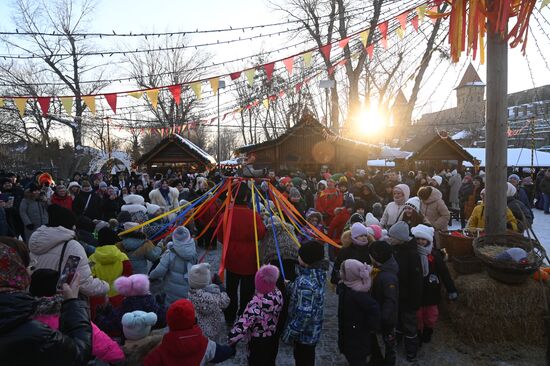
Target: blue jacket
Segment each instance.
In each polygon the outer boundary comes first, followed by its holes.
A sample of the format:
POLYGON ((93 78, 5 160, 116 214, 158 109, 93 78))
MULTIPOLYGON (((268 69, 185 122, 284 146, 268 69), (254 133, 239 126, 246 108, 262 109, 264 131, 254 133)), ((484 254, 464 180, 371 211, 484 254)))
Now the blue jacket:
POLYGON ((143 237, 133 237, 129 234, 123 238, 122 243, 117 245, 121 251, 127 255, 132 265, 133 274, 147 274, 149 270, 148 261, 154 262, 158 259, 162 252, 161 248, 156 246, 143 235, 143 237))
POLYGON ((285 343, 289 343, 298 342, 302 344, 314 345, 319 341, 323 322, 324 299, 327 273, 325 268, 307 268, 299 266, 298 271, 298 278, 288 286, 289 299, 288 320, 286 328, 283 333, 282 338, 285 343))
POLYGON ((170 304, 181 298, 187 298, 189 289, 188 276, 188 272, 192 265, 197 264, 198 260, 194 239, 190 237, 185 241, 174 241, 168 244, 167 249, 162 256, 158 265, 149 275, 150 279, 160 279, 164 281, 163 288, 166 295, 166 303, 170 304))

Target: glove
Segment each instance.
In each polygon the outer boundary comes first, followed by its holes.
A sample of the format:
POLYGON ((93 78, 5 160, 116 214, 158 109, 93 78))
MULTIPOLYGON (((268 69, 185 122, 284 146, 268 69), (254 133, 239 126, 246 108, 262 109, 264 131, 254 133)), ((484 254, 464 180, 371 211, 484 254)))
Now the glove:
POLYGON ((452 301, 453 301, 457 300, 458 296, 458 293, 456 292, 452 292, 448 294, 448 299, 452 301))
POLYGON ((33 224, 30 224, 26 225, 26 228, 29 230, 33 230, 34 229, 34 225, 33 224))

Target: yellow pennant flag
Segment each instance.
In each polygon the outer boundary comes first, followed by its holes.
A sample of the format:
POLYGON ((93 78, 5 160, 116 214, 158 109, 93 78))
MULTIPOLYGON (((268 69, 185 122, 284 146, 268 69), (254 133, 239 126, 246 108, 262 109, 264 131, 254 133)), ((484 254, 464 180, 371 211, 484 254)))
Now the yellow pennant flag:
POLYGON ((402 28, 398 28, 394 31, 396 31, 396 33, 400 39, 403 39, 404 35, 404 30, 402 28))
POLYGON ((361 52, 358 52, 354 53, 351 57, 352 60, 355 60, 359 58, 361 54, 361 52))
POLYGON ((83 96, 82 99, 92 114, 93 115, 97 114, 96 113, 95 96, 83 96))
POLYGON ((250 86, 253 86, 254 82, 255 69, 253 68, 251 69, 245 70, 244 72, 250 86))
POLYGON ((19 111, 19 114, 21 118, 24 116, 26 107, 27 98, 14 98, 14 102, 16 106, 19 111))
POLYGON ((419 21, 423 21, 425 14, 427 10, 427 6, 425 5, 420 5, 416 10, 417 14, 419 18, 419 21))
POLYGON ((305 67, 309 67, 311 66, 312 58, 312 51, 310 51, 303 54, 304 65, 305 67))
POLYGON ((5 105, 5 103, 3 99, 1 97, 0 100, 0 108, 4 107, 5 105))
POLYGON ((59 98, 64 108, 69 116, 73 115, 72 114, 73 97, 62 97, 60 98, 59 98))
POLYGON ((154 109, 156 110, 158 102, 159 89, 152 89, 146 91, 147 97, 153 108, 154 109))
POLYGON ((212 88, 214 94, 215 96, 218 92, 219 86, 219 79, 218 77, 214 77, 209 80, 211 88, 212 88))
POLYGON ((268 99, 264 99, 263 102, 264 107, 267 109, 268 109, 269 105, 269 101, 268 99))
POLYGON ((369 30, 366 30, 360 33, 360 38, 363 45, 365 47, 367 46, 367 42, 369 34, 369 30))
POLYGON ((195 94, 198 99, 201 99, 201 95, 202 91, 201 86, 201 82, 199 81, 197 82, 195 82, 190 85, 195 94))
POLYGON ((132 92, 128 93, 128 95, 133 97, 137 99, 141 98, 143 94, 143 92, 139 91, 135 92, 132 92))
POLYGON ((543 0, 541 4, 540 10, 542 10, 542 9, 550 4, 550 0, 543 0))

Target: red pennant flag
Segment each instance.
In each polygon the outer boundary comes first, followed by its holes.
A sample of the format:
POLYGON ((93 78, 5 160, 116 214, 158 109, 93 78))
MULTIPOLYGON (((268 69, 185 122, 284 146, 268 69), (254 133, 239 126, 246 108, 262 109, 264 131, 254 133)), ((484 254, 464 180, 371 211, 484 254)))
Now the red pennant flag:
POLYGON ((181 85, 175 85, 168 87, 168 88, 172 95, 177 106, 178 104, 178 107, 181 101, 181 85))
POLYGON ((371 59, 373 58, 374 48, 374 44, 369 44, 371 45, 367 46, 366 50, 370 60, 371 59))
POLYGON ((214 117, 210 120, 210 124, 214 123, 214 122, 217 118, 218 117, 214 117))
POLYGON ((332 75, 333 74, 335 70, 335 66, 330 66, 332 67, 329 67, 328 71, 328 75, 332 75))
POLYGON ((388 21, 386 21, 378 25, 378 27, 382 37, 382 39, 386 39, 387 38, 388 26, 388 21))
POLYGON ((283 60, 283 62, 290 76, 292 74, 294 61, 294 57, 290 57, 288 58, 283 60))
POLYGON ((271 80, 275 64, 276 63, 272 62, 268 64, 263 65, 266 72, 268 82, 270 80, 271 80))
POLYGON ((387 38, 383 38, 381 41, 382 45, 384 48, 385 49, 387 49, 387 45, 388 41, 387 43, 387 38))
POLYGON ((344 60, 340 60, 337 64, 337 66, 345 65, 348 60, 346 59, 342 59, 344 60))
POLYGON ((117 95, 116 93, 112 93, 110 94, 104 94, 104 96, 107 102, 111 108, 114 114, 115 113, 116 115, 117 99, 117 95))
POLYGON ((233 81, 239 78, 241 74, 241 71, 236 72, 230 73, 230 79, 233 81))
POLYGON ((275 95, 270 95, 269 97, 268 95, 268 100, 271 101, 273 101, 277 99, 277 96, 275 95))
POLYGON ((284 97, 285 93, 282 89, 279 93, 279 97, 284 97))
POLYGON ((411 19, 411 23, 416 32, 418 32, 419 26, 419 18, 417 14, 416 16, 411 19))
POLYGON ((443 2, 443 0, 434 0, 435 5, 439 7, 443 2))
POLYGON ((51 99, 50 97, 38 97, 37 99, 40 106, 42 110, 42 114, 43 116, 47 116, 51 99))
POLYGON ((338 44, 340 48, 345 48, 346 46, 349 42, 350 38, 348 37, 345 38, 341 40, 340 40, 338 44))
POLYGON ((222 120, 222 121, 226 119, 227 115, 231 112, 228 112, 224 114, 222 120))
POLYGON ((396 18, 399 22, 402 29, 405 30, 406 30, 407 21, 408 11, 397 16, 396 18))
POLYGON ((319 51, 320 51, 327 61, 330 61, 330 57, 331 49, 332 45, 331 44, 327 44, 327 45, 320 47, 319 51))

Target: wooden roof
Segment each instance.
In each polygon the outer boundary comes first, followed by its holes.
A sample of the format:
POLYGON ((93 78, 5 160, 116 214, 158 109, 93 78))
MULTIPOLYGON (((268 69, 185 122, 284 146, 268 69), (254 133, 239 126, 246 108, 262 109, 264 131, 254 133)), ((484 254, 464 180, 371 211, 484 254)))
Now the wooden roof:
POLYGON ((444 133, 440 134, 435 133, 417 136, 417 138, 410 141, 402 147, 402 151, 409 151, 413 153, 407 160, 455 160, 468 161, 474 163, 476 159, 460 145, 444 133))
POLYGON ((149 151, 143 155, 138 159, 137 164, 140 165, 151 163, 190 163, 197 162, 207 165, 212 164, 216 164, 216 160, 210 155, 189 140, 177 134, 171 134, 162 140, 149 151))
POLYGON ((461 80, 458 86, 457 85, 457 89, 466 86, 483 86, 485 85, 482 81, 479 75, 476 70, 471 63, 470 63, 461 80))

